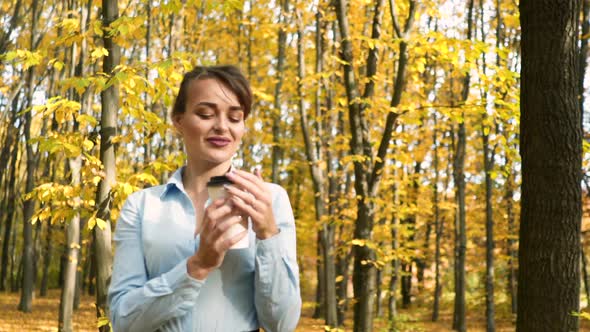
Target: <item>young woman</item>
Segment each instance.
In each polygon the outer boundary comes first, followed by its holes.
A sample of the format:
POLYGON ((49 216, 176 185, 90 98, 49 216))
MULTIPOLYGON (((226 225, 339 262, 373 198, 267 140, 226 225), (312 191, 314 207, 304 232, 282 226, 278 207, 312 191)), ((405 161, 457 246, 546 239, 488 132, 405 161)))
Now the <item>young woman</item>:
POLYGON ((129 196, 121 211, 114 235, 115 253, 113 272, 109 293, 111 321, 115 332, 147 331, 257 331, 262 327, 266 331, 294 331, 299 318, 301 303, 296 255, 295 223, 286 191, 278 185, 264 182, 259 171, 254 173, 231 169, 231 159, 239 147, 245 128, 245 120, 251 110, 252 96, 248 81, 235 66, 195 67, 184 76, 172 113, 172 120, 185 145, 187 164, 174 173, 166 184, 142 190, 129 196), (233 184, 225 187, 228 197, 208 203, 207 183, 212 176, 226 175, 233 184), (248 229, 230 237, 230 226, 248 220, 248 229), (229 249, 247 236, 249 246, 244 249, 229 249))

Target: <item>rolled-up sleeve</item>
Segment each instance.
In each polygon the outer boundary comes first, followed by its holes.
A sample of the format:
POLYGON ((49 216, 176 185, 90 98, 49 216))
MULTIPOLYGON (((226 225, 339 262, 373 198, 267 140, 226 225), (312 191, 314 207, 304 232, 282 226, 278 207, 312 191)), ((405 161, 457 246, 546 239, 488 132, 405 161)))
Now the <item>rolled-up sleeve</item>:
POLYGON ((255 303, 259 322, 266 331, 295 331, 300 315, 301 307, 301 300, 299 282, 299 270, 296 258, 296 237, 294 217, 287 193, 281 186, 273 185, 274 196, 273 201, 273 212, 280 231, 277 235, 265 240, 257 240, 255 259, 255 303))
POLYGON ((129 196, 122 209, 117 223, 114 237, 115 249, 113 272, 108 294, 108 300, 110 304, 110 318, 115 332, 154 331, 171 320, 182 316, 191 310, 204 282, 189 277, 185 258, 170 270, 155 278, 148 280, 141 239, 141 195, 137 193, 129 196))

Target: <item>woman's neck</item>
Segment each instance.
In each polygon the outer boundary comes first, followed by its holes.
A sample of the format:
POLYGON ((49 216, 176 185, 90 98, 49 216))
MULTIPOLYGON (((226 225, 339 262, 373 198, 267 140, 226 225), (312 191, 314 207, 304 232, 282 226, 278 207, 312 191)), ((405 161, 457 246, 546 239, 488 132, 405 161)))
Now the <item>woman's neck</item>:
POLYGON ((211 177, 224 175, 229 169, 232 161, 228 161, 220 164, 208 164, 201 161, 197 162, 191 162, 189 159, 182 175, 183 185, 186 191, 198 195, 207 191, 206 186, 211 177))

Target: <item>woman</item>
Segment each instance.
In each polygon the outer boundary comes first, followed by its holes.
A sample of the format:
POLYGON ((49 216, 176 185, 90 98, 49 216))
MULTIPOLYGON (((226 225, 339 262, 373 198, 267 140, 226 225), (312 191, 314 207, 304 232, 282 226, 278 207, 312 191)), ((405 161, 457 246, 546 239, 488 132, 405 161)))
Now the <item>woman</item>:
POLYGON ((187 164, 175 172, 167 184, 142 190, 129 196, 121 211, 114 237, 116 247, 112 279, 109 291, 111 321, 116 332, 139 331, 256 331, 261 327, 268 331, 293 331, 297 325, 301 304, 298 269, 296 259, 294 219, 287 194, 279 185, 263 182, 259 171, 254 174, 239 170, 231 170, 231 159, 239 147, 245 128, 245 120, 251 109, 252 97, 249 83, 236 67, 230 66, 195 67, 184 76, 172 113, 172 120, 185 145, 187 164), (206 184, 212 176, 226 175, 234 184, 227 189, 227 197, 212 202, 205 208, 208 197, 206 184), (248 230, 228 238, 230 227, 244 219, 250 220, 248 230), (246 236, 250 239, 247 249, 228 249, 246 236))

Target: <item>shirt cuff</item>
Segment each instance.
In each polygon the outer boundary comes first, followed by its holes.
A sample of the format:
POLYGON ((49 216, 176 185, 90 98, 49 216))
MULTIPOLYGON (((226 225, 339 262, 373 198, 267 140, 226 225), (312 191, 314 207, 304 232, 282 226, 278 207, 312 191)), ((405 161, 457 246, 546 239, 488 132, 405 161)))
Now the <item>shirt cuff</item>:
POLYGON ((282 258, 282 254, 283 242, 284 242, 283 237, 284 231, 283 233, 279 227, 279 232, 273 236, 263 240, 256 238, 256 256, 264 262, 277 260, 282 258))
POLYGON ((184 259, 171 270, 163 274, 163 278, 167 281, 166 282, 172 290, 176 289, 180 287, 185 286, 199 288, 204 284, 204 280, 200 280, 193 278, 188 274, 187 267, 187 259, 184 259))

